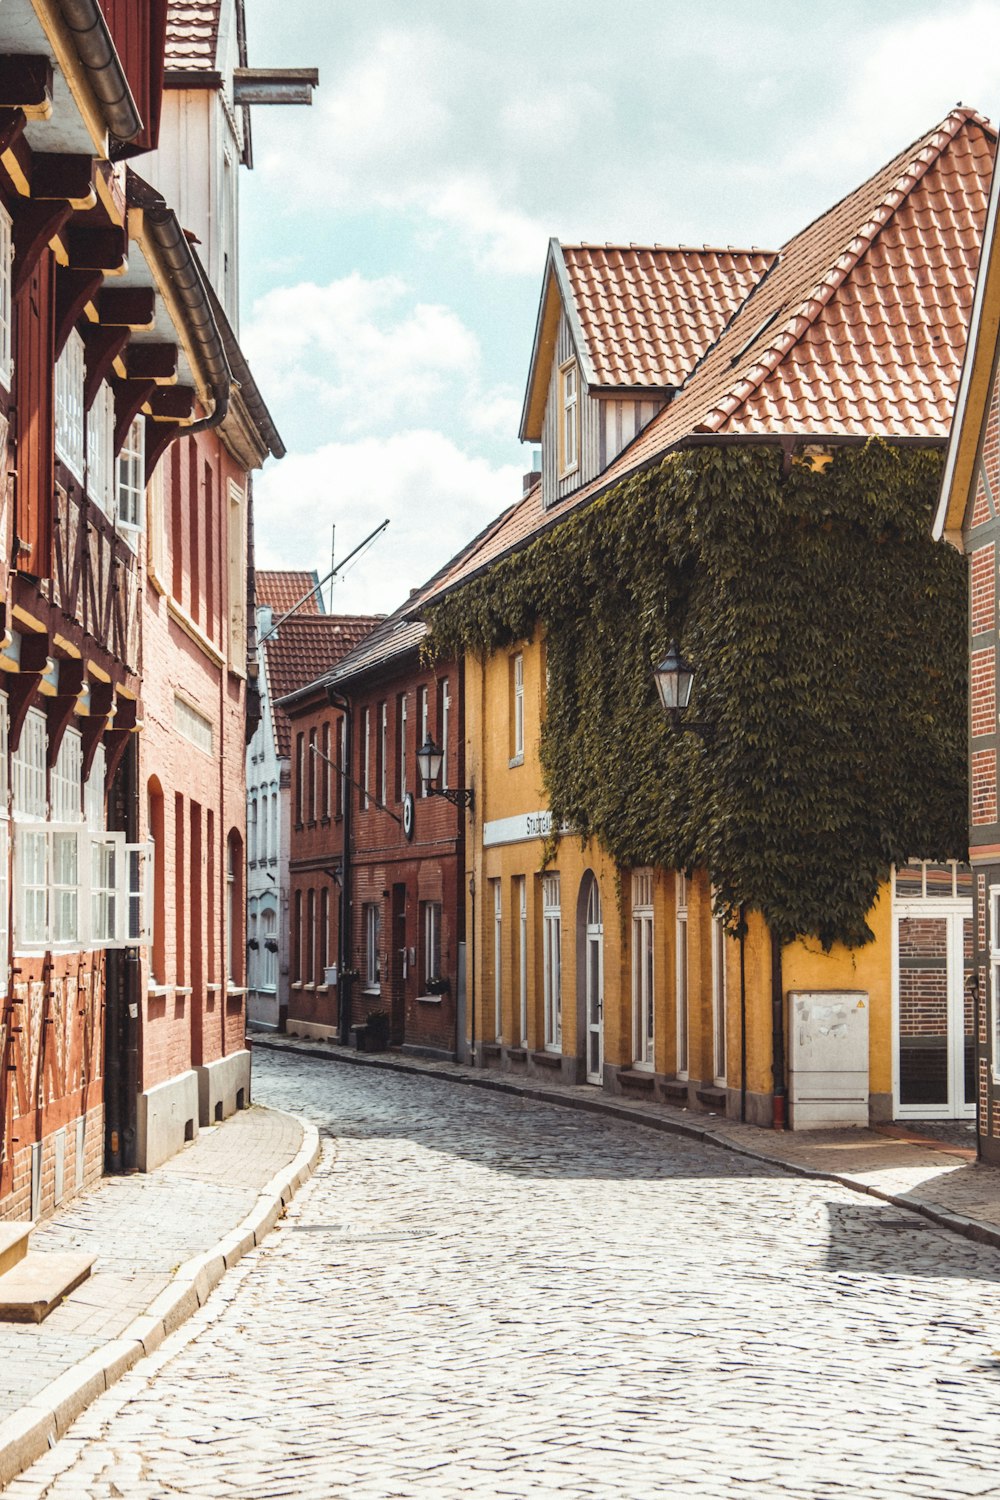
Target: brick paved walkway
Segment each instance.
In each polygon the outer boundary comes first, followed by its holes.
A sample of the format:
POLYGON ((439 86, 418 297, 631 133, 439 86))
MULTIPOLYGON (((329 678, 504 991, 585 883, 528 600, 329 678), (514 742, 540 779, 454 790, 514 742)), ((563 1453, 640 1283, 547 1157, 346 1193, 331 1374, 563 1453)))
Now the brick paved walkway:
POLYGON ((256 1096, 316 1121, 324 1134, 323 1160, 273 1236, 241 1262, 196 1316, 92 1406, 54 1449, 9 1487, 10 1500, 166 1500, 271 1500, 418 1500, 505 1496, 655 1500, 659 1497, 920 1497, 997 1496, 997 1373, 1000 1368, 1000 1253, 832 1182, 792 1176, 776 1165, 618 1120, 437 1080, 258 1049, 254 1059, 256 1096))
POLYGON ((253 1106, 220 1125, 207 1128, 170 1161, 152 1173, 107 1179, 87 1194, 68 1202, 56 1217, 43 1223, 32 1233, 31 1248, 38 1251, 82 1250, 98 1256, 91 1277, 39 1326, 0 1323, 0 1419, 38 1396, 47 1384, 123 1334, 169 1284, 178 1265, 215 1246, 252 1212, 262 1188, 299 1152, 304 1132, 296 1119, 270 1109, 253 1106))

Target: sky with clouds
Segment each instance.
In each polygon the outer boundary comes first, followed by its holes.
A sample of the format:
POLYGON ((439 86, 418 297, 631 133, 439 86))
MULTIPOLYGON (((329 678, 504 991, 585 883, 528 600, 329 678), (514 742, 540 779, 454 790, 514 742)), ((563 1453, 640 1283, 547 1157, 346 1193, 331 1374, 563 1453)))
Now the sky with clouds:
POLYGON ((251 66, 318 66, 321 81, 312 107, 254 110, 254 171, 242 175, 242 341, 289 452, 256 480, 255 526, 259 566, 329 569, 333 525, 341 558, 387 516, 391 525, 334 588, 336 611, 389 612, 518 495, 532 456, 516 437, 548 239, 778 246, 961 101, 996 119, 1000 111, 1000 6, 993 0, 619 0, 392 0, 348 5, 341 0, 246 0, 251 66))

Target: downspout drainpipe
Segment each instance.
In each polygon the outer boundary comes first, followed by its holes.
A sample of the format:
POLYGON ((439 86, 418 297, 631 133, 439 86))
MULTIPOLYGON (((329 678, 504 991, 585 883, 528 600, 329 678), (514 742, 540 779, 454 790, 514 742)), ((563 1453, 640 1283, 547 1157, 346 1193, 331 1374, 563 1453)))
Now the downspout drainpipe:
POLYGON ((786 1115, 787 1093, 785 1081, 785 1024, 782 967, 782 945, 780 937, 772 930, 771 935, 772 1044, 773 1074, 773 1129, 780 1130, 786 1129, 786 1115))
POLYGON ((143 123, 105 19, 97 0, 57 0, 66 29, 71 33, 75 47, 91 88, 101 107, 110 134, 119 142, 130 142, 142 131, 143 123))
POLYGON ((341 910, 338 937, 338 1018, 340 1044, 345 1046, 349 1044, 352 989, 352 971, 349 963, 353 925, 350 853, 352 815, 351 774, 352 721, 349 699, 337 692, 331 684, 327 686, 327 697, 330 705, 341 709, 345 717, 344 740, 344 776, 342 780, 343 808, 342 828, 343 832, 341 910))
POLYGON ((740 962, 740 1023, 741 1045, 740 1049, 741 1063, 741 1122, 745 1124, 747 1116, 747 1024, 746 1001, 746 906, 741 903, 739 916, 740 962))

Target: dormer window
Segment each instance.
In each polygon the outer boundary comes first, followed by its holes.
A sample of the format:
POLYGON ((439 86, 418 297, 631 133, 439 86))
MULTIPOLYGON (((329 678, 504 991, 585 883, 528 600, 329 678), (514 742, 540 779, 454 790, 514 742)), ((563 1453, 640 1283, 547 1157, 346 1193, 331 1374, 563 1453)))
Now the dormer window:
POLYGON ((144 444, 145 419, 140 415, 133 422, 129 429, 119 455, 117 466, 117 514, 119 527, 127 532, 138 532, 142 526, 142 510, 144 491, 144 467, 145 463, 144 444))
POLYGON ((577 469, 579 464, 579 384, 578 367, 575 360, 570 360, 559 368, 559 407, 560 417, 559 440, 559 459, 560 477, 567 475, 577 469))
POLYGON ((74 330, 69 336, 55 367, 55 453, 82 483, 84 471, 84 347, 82 337, 74 330))
POLYGON ((101 383, 87 417, 87 490, 89 497, 109 517, 113 516, 115 498, 113 477, 114 473, 113 449, 114 443, 114 404, 112 390, 106 381, 101 383))
POLYGON ((12 220, 4 208, 0 205, 0 382, 9 389, 12 381, 12 338, 11 334, 12 282, 12 220))

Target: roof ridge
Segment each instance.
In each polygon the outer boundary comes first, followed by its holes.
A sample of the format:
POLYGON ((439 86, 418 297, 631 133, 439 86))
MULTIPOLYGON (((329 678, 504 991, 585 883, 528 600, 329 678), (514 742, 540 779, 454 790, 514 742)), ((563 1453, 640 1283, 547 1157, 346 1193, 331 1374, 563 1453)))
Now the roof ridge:
POLYGON ((778 252, 764 246, 727 245, 616 241, 596 242, 580 241, 560 242, 560 249, 565 250, 607 250, 656 251, 671 254, 682 253, 686 254, 699 253, 750 255, 772 255, 778 252))
MULTIPOLYGON (((692 427, 692 432, 707 433, 718 431, 773 374, 819 316, 933 164, 937 162, 965 124, 984 125, 995 138, 997 133, 982 114, 968 106, 955 107, 941 122, 909 145, 793 236, 780 251, 778 264, 786 249, 802 238, 899 159, 907 162, 855 230, 847 244, 838 246, 834 262, 800 301, 794 311, 790 311, 759 358, 738 375, 728 395, 714 399, 704 421, 692 427)), ((737 312, 744 312, 767 279, 766 273, 749 293, 737 312)))

